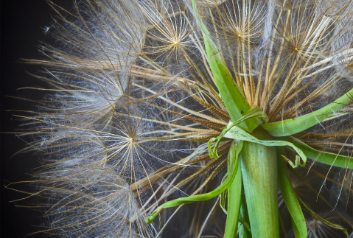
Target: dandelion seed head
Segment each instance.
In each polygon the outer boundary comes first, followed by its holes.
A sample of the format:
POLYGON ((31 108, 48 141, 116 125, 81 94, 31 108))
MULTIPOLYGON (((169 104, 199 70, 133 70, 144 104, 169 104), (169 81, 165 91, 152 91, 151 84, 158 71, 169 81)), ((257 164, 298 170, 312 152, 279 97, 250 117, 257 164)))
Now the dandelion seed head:
MULTIPOLYGON (((27 149, 44 154, 43 165, 34 176, 38 182, 38 195, 49 200, 43 206, 49 209, 45 214, 50 220, 46 233, 76 237, 153 237, 164 229, 169 218, 167 213, 162 214, 160 220, 151 225, 146 225, 143 219, 159 205, 168 200, 210 190, 213 181, 220 181, 225 172, 230 141, 222 138, 218 152, 219 158, 210 160, 207 142, 221 133, 231 120, 214 82, 202 36, 202 32, 193 12, 189 1, 155 0, 121 1, 84 0, 76 2, 72 11, 67 11, 51 3, 58 16, 48 34, 57 41, 54 46, 43 44, 41 50, 47 59, 29 61, 44 66, 44 72, 37 77, 49 83, 48 95, 38 103, 38 110, 25 118, 32 131, 20 135, 34 137, 27 149)), ((236 85, 250 106, 258 105, 272 122, 297 118, 329 104, 352 88, 352 19, 350 2, 338 1, 335 8, 331 8, 332 1, 292 1, 228 0, 210 1, 197 1, 200 13, 221 58, 225 63, 236 85)), ((351 103, 319 124, 306 131, 293 135, 313 148, 346 155, 350 154, 351 143, 347 143, 351 135, 352 107, 351 103)), ((315 179, 306 179, 309 184, 324 184, 334 178, 342 189, 352 179, 350 170, 316 169, 315 162, 311 170, 317 173, 315 179)), ((298 194, 302 187, 307 194, 307 185, 293 183, 298 194)), ((313 220, 308 226, 320 229, 324 224, 313 220)), ((194 217, 193 224, 199 224, 203 213, 194 217)), ((313 194, 320 194, 320 188, 315 187, 313 194)))

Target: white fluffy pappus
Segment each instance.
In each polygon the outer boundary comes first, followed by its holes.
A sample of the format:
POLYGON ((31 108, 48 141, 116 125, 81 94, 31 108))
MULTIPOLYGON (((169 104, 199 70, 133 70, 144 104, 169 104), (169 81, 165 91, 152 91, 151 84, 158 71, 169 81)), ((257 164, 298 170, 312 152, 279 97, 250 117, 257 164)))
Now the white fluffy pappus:
MULTIPOLYGON (((193 213, 186 209, 179 213, 163 212, 159 220, 150 225, 144 224, 145 217, 165 201, 211 190, 224 174, 227 166, 227 156, 231 141, 223 138, 218 151, 219 158, 210 161, 207 144, 210 138, 217 137, 231 120, 215 85, 204 46, 200 27, 196 20, 189 1, 155 0, 76 0, 71 12, 51 3, 58 16, 47 34, 56 40, 55 45, 41 44, 45 60, 28 60, 29 63, 43 65, 44 72, 35 76, 48 83, 47 95, 43 101, 38 102, 38 111, 24 117, 32 130, 18 135, 34 137, 26 150, 40 152, 43 156, 43 166, 34 175, 38 190, 30 195, 50 200, 36 206, 45 209, 49 222, 43 232, 66 237, 151 237, 162 236, 178 222, 179 215, 191 217, 193 226, 189 229, 177 229, 176 236, 216 235, 216 229, 204 229, 203 223, 215 228, 224 224, 224 214, 212 205, 204 202, 206 212, 193 213)), ((249 106, 259 106, 272 122, 295 118, 328 104, 344 94, 352 87, 352 7, 349 1, 338 1, 335 8, 330 8, 331 1, 307 0, 303 1, 229 0, 211 1, 197 1, 200 12, 219 52, 249 106)), ((350 103, 320 124, 294 136, 316 149, 350 155, 352 112, 350 103)), ((316 176, 321 182, 334 180, 346 196, 352 189, 351 177, 342 174, 351 174, 351 169, 339 174, 333 168, 309 167, 322 176, 316 176)))

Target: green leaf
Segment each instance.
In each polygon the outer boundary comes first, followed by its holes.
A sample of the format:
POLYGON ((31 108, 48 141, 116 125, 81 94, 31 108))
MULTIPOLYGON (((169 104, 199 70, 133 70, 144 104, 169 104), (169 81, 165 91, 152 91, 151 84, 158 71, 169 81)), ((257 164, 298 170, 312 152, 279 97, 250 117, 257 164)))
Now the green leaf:
POLYGON ((210 158, 217 158, 219 157, 217 152, 221 140, 227 132, 233 128, 233 127, 238 125, 245 121, 246 120, 252 118, 262 118, 262 120, 258 120, 259 122, 268 120, 267 115, 264 114, 261 109, 257 106, 253 106, 247 113, 235 122, 230 122, 224 130, 223 128, 223 130, 219 136, 215 138, 211 138, 208 143, 208 147, 210 158), (212 149, 212 143, 215 142, 216 140, 216 143, 214 147, 214 149, 212 149))
POLYGON ((342 232, 346 234, 347 238, 349 238, 349 236, 346 229, 339 225, 335 224, 332 223, 326 220, 317 214, 313 211, 298 197, 299 202, 303 209, 307 212, 314 218, 320 221, 328 226, 332 227, 332 228, 341 230, 342 232))
POLYGON ((224 238, 235 238, 237 234, 237 228, 239 217, 241 203, 242 189, 241 169, 239 165, 238 168, 236 176, 232 183, 228 189, 228 210, 226 224, 224 238))
POLYGON ((293 144, 298 148, 303 151, 306 156, 314 160, 324 164, 331 165, 337 167, 352 169, 353 169, 353 158, 351 157, 341 155, 317 150, 307 145, 303 142, 293 137, 285 137, 283 139, 293 144))
POLYGON ((327 118, 331 116, 336 112, 351 102, 353 98, 353 88, 351 90, 336 100, 332 103, 320 109, 299 117, 291 119, 265 124, 261 126, 273 136, 279 137, 291 135, 301 132, 321 122, 327 118))
MULTIPOLYGON (((226 65, 221 58, 219 54, 217 49, 214 44, 207 28, 204 24, 198 12, 196 1, 192 0, 192 4, 194 12, 197 18, 201 28, 207 55, 208 59, 214 79, 216 85, 219 91, 221 97, 223 101, 232 120, 232 121, 236 121, 242 117, 244 113, 251 109, 246 100, 236 84, 229 71, 226 65)), ((249 119, 249 120, 242 122, 239 126, 248 132, 252 132, 259 124, 255 119, 249 119)))
POLYGON ((160 206, 153 211, 151 215, 150 215, 144 220, 148 224, 152 223, 155 218, 163 209, 178 206, 185 204, 191 203, 197 201, 203 201, 211 199, 219 195, 225 191, 232 183, 236 176, 238 169, 239 159, 239 155, 242 149, 243 142, 238 142, 238 144, 235 140, 232 144, 228 154, 228 161, 232 161, 229 163, 231 167, 228 171, 226 179, 214 190, 208 193, 179 198, 165 203, 160 206))
MULTIPOLYGON (((220 195, 220 199, 219 204, 224 213, 227 215, 226 203, 228 195, 228 189, 226 190, 222 193, 220 195)), ((227 177, 226 175, 225 175, 222 180, 222 184, 224 181, 227 177)))
MULTIPOLYGON (((280 157, 278 160, 278 182, 281 190, 282 196, 288 209, 292 219, 293 228, 296 238, 307 238, 307 231, 306 226, 305 219, 297 199, 296 194, 293 188, 287 171, 287 167, 283 160, 280 157)), ((284 153, 284 148, 277 148, 277 156, 284 153)))
POLYGON ((300 166, 304 167, 306 163, 307 159, 306 155, 303 153, 304 152, 292 143, 287 141, 265 140, 260 140, 246 132, 240 128, 234 125, 231 129, 227 130, 227 131, 224 136, 226 138, 237 140, 250 142, 263 145, 267 147, 280 147, 285 146, 290 148, 298 153, 296 157, 295 163, 294 163, 285 157, 284 157, 287 162, 294 168, 300 166), (301 164, 300 157, 303 162, 301 164))

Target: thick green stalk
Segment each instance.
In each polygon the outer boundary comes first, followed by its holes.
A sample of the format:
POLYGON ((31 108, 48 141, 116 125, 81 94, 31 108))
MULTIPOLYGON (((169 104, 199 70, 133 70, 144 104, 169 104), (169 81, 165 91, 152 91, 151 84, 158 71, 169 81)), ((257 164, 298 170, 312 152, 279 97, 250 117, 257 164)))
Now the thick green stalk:
MULTIPOLYGON (((276 148, 249 142, 244 142, 241 160, 241 168, 244 188, 250 223, 252 237, 261 238, 279 238, 278 204, 277 183, 277 165, 276 148)), ((254 134, 260 139, 266 139, 266 136, 258 135, 254 134)))

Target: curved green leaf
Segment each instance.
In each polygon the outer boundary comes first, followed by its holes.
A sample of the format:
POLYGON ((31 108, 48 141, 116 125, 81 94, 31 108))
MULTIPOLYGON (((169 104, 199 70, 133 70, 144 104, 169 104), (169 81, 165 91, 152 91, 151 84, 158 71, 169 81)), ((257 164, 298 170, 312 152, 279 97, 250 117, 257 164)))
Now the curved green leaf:
POLYGON ((223 130, 220 134, 220 135, 215 138, 211 138, 208 143, 208 147, 209 153, 211 159, 216 158, 220 157, 219 156, 217 152, 221 139, 223 138, 225 134, 235 126, 238 126, 243 122, 248 119, 253 118, 263 118, 262 120, 258 120, 259 122, 268 120, 267 115, 263 113, 263 112, 258 106, 254 106, 239 119, 237 121, 228 123, 227 127, 223 129, 223 130), (214 148, 213 150, 212 148, 212 143, 214 142, 216 141, 214 148))
POLYGON ((267 147, 276 147, 281 146, 279 147, 285 146, 290 148, 299 154, 296 157, 295 163, 294 163, 285 157, 283 156, 288 163, 294 168, 298 166, 300 166, 304 167, 306 163, 307 159, 307 158, 305 154, 302 150, 292 143, 284 140, 282 141, 278 140, 261 140, 256 138, 240 128, 234 125, 231 129, 227 130, 227 131, 224 136, 226 138, 237 140, 250 142, 263 145, 267 147), (303 162, 301 164, 300 157, 303 162))
MULTIPOLYGON (((226 190, 218 196, 220 196, 220 199, 219 204, 224 213, 227 215, 226 200, 227 202, 228 194, 228 189, 226 190)), ((225 182, 224 181, 227 177, 228 176, 224 176, 221 183, 225 182)))
MULTIPOLYGON (((285 162, 280 158, 278 158, 278 181, 283 198, 291 216, 292 220, 293 228, 296 238, 307 238, 307 231, 306 226, 305 219, 297 199, 296 194, 293 188, 287 171, 287 167, 285 162)), ((283 154, 284 150, 280 147, 277 151, 277 155, 283 154)))
POLYGON ((336 154, 317 150, 307 145, 301 141, 293 137, 285 137, 283 139, 293 144, 298 148, 303 151, 306 156, 314 160, 325 164, 343 168, 353 169, 353 158, 351 157, 336 154))
POLYGON ((332 228, 341 230, 347 237, 348 238, 349 238, 349 236, 346 229, 341 226, 337 224, 334 224, 328 221, 320 216, 314 212, 298 197, 299 202, 303 209, 307 212, 314 218, 320 221, 328 226, 332 227, 332 228))
MULTIPOLYGON (((207 55, 209 64, 214 78, 215 83, 219 91, 221 97, 233 122, 236 121, 246 112, 250 109, 249 105, 233 79, 227 67, 221 58, 218 51, 213 42, 211 38, 208 30, 203 23, 201 18, 198 13, 198 11, 195 0, 192 0, 192 4, 194 12, 197 18, 201 28, 207 55)), ((242 122, 239 126, 245 130, 251 132, 259 125, 256 119, 249 119, 249 120, 242 122)))
POLYGON ((224 176, 227 176, 225 180, 214 190, 208 193, 204 194, 195 195, 187 197, 184 197, 167 202, 163 204, 153 211, 151 215, 148 216, 144 221, 148 224, 152 223, 155 218, 163 209, 177 206, 190 203, 197 201, 203 201, 211 199, 219 195, 225 191, 232 183, 236 176, 238 170, 239 162, 238 164, 240 151, 242 150, 243 142, 238 142, 238 143, 234 141, 229 151, 228 158, 229 163, 228 164, 232 167, 228 170, 229 172, 224 176))
POLYGON ((339 110, 345 106, 353 100, 353 88, 351 90, 336 100, 332 103, 320 109, 299 117, 282 121, 275 122, 264 124, 261 126, 273 136, 279 137, 291 135, 301 132, 319 123, 332 115, 339 110))

